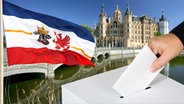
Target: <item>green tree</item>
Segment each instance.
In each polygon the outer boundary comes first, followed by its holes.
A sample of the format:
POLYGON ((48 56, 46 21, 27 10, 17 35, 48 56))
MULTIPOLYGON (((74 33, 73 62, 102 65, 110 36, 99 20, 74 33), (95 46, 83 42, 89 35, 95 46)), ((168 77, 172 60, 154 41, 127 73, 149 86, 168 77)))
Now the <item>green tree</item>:
POLYGON ((154 34, 155 36, 156 37, 163 35, 159 32, 157 32, 154 34))
POLYGON ((87 29, 92 35, 94 38, 93 29, 92 28, 86 25, 79 25, 87 29))

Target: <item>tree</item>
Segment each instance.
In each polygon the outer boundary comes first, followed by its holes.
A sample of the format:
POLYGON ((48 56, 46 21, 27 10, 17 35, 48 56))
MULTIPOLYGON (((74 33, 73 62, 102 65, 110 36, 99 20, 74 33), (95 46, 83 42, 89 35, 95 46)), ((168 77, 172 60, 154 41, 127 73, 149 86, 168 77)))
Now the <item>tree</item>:
POLYGON ((158 37, 162 35, 160 32, 157 32, 153 35, 156 37, 158 37))
POLYGON ((92 35, 94 38, 93 29, 92 28, 86 25, 79 25, 87 29, 92 35))

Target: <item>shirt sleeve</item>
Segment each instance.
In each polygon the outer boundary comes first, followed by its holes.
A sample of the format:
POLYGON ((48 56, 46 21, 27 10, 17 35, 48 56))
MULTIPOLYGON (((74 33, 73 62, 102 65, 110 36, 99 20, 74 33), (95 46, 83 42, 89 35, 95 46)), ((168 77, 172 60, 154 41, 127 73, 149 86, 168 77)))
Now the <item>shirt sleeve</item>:
POLYGON ((181 41, 184 47, 184 21, 181 23, 172 30, 169 32, 175 34, 181 41))

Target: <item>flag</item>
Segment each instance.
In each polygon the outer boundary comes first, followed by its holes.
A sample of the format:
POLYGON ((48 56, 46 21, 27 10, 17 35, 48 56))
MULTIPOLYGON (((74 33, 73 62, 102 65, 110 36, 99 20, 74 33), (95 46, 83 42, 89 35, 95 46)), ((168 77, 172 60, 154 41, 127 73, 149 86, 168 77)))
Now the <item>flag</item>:
POLYGON ((17 6, 8 2, 3 1, 3 18, 5 35, 6 37, 7 47, 8 65, 23 64, 45 63, 56 64, 62 63, 68 65, 86 65, 95 66, 91 61, 92 55, 94 54, 95 44, 94 40, 89 31, 82 27, 78 25, 68 21, 47 15, 34 12, 17 6))

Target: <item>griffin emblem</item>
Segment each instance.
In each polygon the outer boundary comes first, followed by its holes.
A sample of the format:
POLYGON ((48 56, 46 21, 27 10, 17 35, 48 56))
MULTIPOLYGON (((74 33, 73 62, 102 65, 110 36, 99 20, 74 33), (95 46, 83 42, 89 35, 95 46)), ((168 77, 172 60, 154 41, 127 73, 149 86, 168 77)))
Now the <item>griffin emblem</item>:
POLYGON ((70 44, 69 46, 70 42, 70 38, 67 34, 64 38, 62 38, 62 34, 60 33, 61 34, 56 34, 56 32, 54 32, 54 35, 57 37, 52 41, 56 44, 55 48, 57 49, 61 49, 62 48, 64 50, 68 50, 70 48, 70 44))

